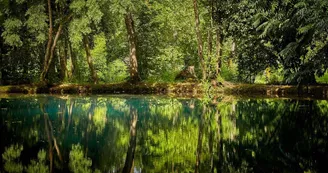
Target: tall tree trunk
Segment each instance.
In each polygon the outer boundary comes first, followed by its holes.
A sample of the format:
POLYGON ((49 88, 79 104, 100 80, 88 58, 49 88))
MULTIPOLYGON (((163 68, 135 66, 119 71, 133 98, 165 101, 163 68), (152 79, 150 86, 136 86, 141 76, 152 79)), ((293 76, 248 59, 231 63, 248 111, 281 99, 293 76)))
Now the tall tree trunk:
MULTIPOLYGON (((0 56, 0 85, 4 84, 3 83, 4 71, 4 63, 3 56, 2 51, 3 53, 2 48, 3 47, 0 47, 0 53, 1 51, 0 56)), ((0 42, 1 46, 3 46, 2 45, 0 42)))
POLYGON ((68 42, 69 50, 70 54, 71 66, 70 72, 70 76, 69 77, 71 81, 73 77, 77 74, 78 74, 77 64, 77 60, 73 50, 72 46, 70 42, 68 42))
POLYGON ((211 9, 210 22, 210 26, 208 32, 208 53, 209 61, 208 61, 210 65, 209 67, 208 74, 209 75, 207 75, 209 79, 216 79, 215 75, 213 75, 213 70, 212 72, 213 68, 212 57, 213 41, 213 25, 214 9, 214 4, 213 0, 211 0, 211 9))
POLYGON ((49 60, 51 46, 52 40, 53 25, 52 22, 52 15, 51 0, 48 0, 48 16, 49 24, 48 37, 48 41, 46 50, 45 55, 43 69, 40 76, 40 82, 44 82, 45 80, 46 73, 45 69, 47 68, 49 60))
POLYGON ((64 42, 62 45, 63 50, 59 49, 62 51, 59 52, 60 62, 60 68, 61 66, 60 70, 61 80, 64 81, 66 80, 68 75, 67 72, 67 55, 66 38, 64 42))
POLYGON ((90 71, 92 79, 93 79, 94 84, 97 84, 98 83, 98 79, 96 71, 95 71, 92 58, 89 43, 90 45, 89 40, 90 39, 86 36, 84 36, 83 40, 86 53, 87 62, 89 66, 90 71))
POLYGON ((136 35, 134 27, 134 22, 132 16, 133 15, 129 12, 128 11, 125 15, 125 22, 129 40, 130 48, 130 81, 132 82, 136 82, 140 81, 140 77, 138 73, 138 66, 136 50, 136 35))
POLYGON ((199 55, 202 71, 202 79, 205 80, 206 80, 206 66, 203 54, 203 45, 202 38, 200 30, 200 23, 198 9, 197 4, 197 0, 193 0, 194 11, 195 15, 195 21, 196 25, 195 26, 197 38, 198 44, 198 57, 199 55))
MULTIPOLYGON (((43 72, 42 70, 40 81, 43 82, 45 81, 45 78, 49 70, 52 60, 54 56, 54 51, 56 47, 58 41, 63 28, 63 24, 60 24, 59 26, 53 42, 52 45, 50 42, 51 47, 50 51, 50 55, 47 56, 47 52, 46 55, 44 65, 43 72)), ((48 47, 47 48, 48 50, 48 47)))
POLYGON ((130 123, 130 136, 128 149, 127 153, 124 167, 122 173, 131 173, 133 169, 134 159, 136 144, 137 125, 138 114, 136 109, 131 106, 130 109, 131 122, 130 123))
POLYGON ((216 64, 216 76, 218 76, 219 75, 221 71, 222 61, 222 50, 223 40, 223 36, 220 32, 220 30, 221 29, 217 28, 216 33, 216 55, 217 59, 216 64))

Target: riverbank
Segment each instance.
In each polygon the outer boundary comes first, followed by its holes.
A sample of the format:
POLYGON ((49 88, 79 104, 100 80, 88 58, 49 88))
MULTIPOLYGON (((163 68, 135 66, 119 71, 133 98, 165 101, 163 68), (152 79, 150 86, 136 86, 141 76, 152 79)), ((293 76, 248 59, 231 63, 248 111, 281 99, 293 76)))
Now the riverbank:
POLYGON ((250 84, 239 84, 237 85, 233 85, 229 87, 224 87, 224 94, 229 95, 231 95, 243 97, 252 97, 256 98, 260 97, 273 98, 300 98, 298 97, 307 98, 324 99, 328 99, 328 86, 326 85, 301 86, 285 85, 272 85, 250 84))
POLYGON ((323 99, 328 99, 328 85, 302 86, 280 85, 269 85, 247 84, 237 84, 225 83, 221 86, 215 87, 210 87, 210 89, 199 83, 140 83, 136 84, 124 83, 120 83, 116 84, 98 84, 100 85, 86 84, 82 85, 78 84, 66 84, 50 86, 32 85, 1 86, 0 87, 0 93, 5 94, 13 93, 30 94, 145 94, 184 95, 192 97, 200 97, 205 93, 210 95, 221 94, 236 96, 261 97, 270 97, 268 98, 277 97, 303 97, 323 99))
POLYGON ((64 84, 51 86, 35 85, 20 85, 4 86, 0 86, 0 93, 11 93, 34 94, 179 94, 198 95, 202 94, 202 85, 198 83, 140 83, 136 84, 126 83, 118 83, 116 84, 96 84, 98 85, 90 84, 64 84))

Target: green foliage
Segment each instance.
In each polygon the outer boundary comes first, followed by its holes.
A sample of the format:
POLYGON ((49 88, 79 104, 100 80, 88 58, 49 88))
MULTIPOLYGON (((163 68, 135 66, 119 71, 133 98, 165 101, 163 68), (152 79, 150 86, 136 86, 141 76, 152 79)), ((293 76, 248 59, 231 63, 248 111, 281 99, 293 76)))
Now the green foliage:
POLYGON ((236 63, 232 62, 227 62, 229 63, 224 63, 222 64, 220 76, 221 76, 223 80, 228 81, 236 82, 237 81, 238 73, 238 68, 236 63))
POLYGON ((316 76, 316 80, 318 83, 327 84, 328 82, 328 73, 325 73, 324 75, 320 77, 316 76))
POLYGON ((75 47, 78 48, 78 45, 82 43, 80 42, 83 40, 83 36, 87 35, 92 33, 94 28, 92 28, 92 25, 97 27, 101 20, 103 15, 100 8, 99 3, 97 3, 97 0, 86 0, 88 1, 80 0, 76 0, 71 3, 69 7, 76 16, 70 23, 69 28, 70 40, 75 47))
MULTIPOLYGON (((248 26, 248 33, 244 38, 240 39, 243 48, 240 51, 239 59, 240 69, 249 68, 252 63, 263 63, 249 72, 255 74, 259 72, 254 69, 264 70, 261 67, 267 68, 268 66, 277 67, 277 63, 283 67, 284 71, 284 83, 315 83, 314 74, 322 75, 322 71, 327 69, 326 63, 322 61, 326 56, 325 51, 327 47, 327 41, 326 43, 327 34, 323 32, 325 26, 321 23, 327 19, 327 15, 322 11, 327 3, 323 1, 309 1, 300 0, 284 2, 274 1, 270 4, 266 2, 258 1, 261 3, 256 3, 252 6, 252 2, 247 3, 249 6, 254 8, 249 15, 249 21, 252 25, 248 26), (245 44, 245 40, 254 44, 249 47, 245 44), (251 51, 249 55, 244 55, 248 48, 251 51), (259 57, 265 57, 260 60, 259 57), (262 54, 257 55, 258 52, 262 54)), ((249 11, 251 9, 244 9, 249 11)))
POLYGON ((106 80, 107 82, 111 82, 115 83, 117 82, 121 82, 125 81, 128 77, 129 76, 128 71, 128 66, 122 61, 118 59, 114 61, 109 63, 108 68, 108 73, 106 75, 106 80))
POLYGON ((35 39, 36 43, 42 44, 43 43, 46 41, 47 25, 46 20, 47 22, 47 16, 45 13, 45 8, 43 5, 39 4, 39 5, 32 6, 26 11, 25 15, 28 16, 26 23, 25 23, 28 29, 28 30, 34 38, 32 39, 35 39))
MULTIPOLYGON (((49 70, 48 81, 55 83, 67 81, 78 83, 84 83, 91 82, 91 75, 86 58, 84 38, 89 38, 89 45, 91 52, 92 62, 100 82, 104 83, 125 81, 128 77, 129 61, 129 45, 124 16, 128 13, 132 14, 137 41, 136 48, 139 75, 143 80, 155 82, 174 82, 176 77, 185 67, 194 66, 197 76, 201 76, 201 70, 200 62, 197 52, 197 42, 195 30, 195 19, 192 1, 173 1, 167 0, 153 1, 115 0, 110 1, 102 0, 74 0, 70 1, 58 0, 51 4, 53 22, 52 43, 60 24, 63 26, 58 42, 54 49, 54 58, 49 70), (66 70, 71 73, 68 80, 60 73, 66 70), (63 57, 67 61, 65 67, 58 57, 63 57), (77 59, 73 65, 73 58, 77 59)), ((324 0, 306 0, 284 1, 274 0, 269 2, 262 0, 250 1, 246 0, 234 1, 223 0, 219 1, 203 1, 197 5, 200 16, 200 28, 203 44, 205 64, 207 68, 208 80, 217 78, 216 66, 221 60, 221 76, 224 80, 236 82, 247 82, 276 83, 281 81, 287 84, 315 84, 315 76, 319 77, 323 76, 328 68, 327 54, 328 46, 328 20, 327 11, 328 3, 324 0), (267 68, 281 69, 272 79, 260 76, 267 68)), ((39 0, 30 1, 22 0, 11 1, 7 0, 0 1, 1 55, 0 59, 1 79, 4 83, 26 83, 37 82, 43 66, 47 42, 49 25, 47 2, 39 0)))
POLYGON ((106 77, 108 75, 108 71, 107 60, 106 61, 107 56, 106 43, 106 39, 104 34, 103 32, 96 35, 95 34, 94 41, 94 46, 92 50, 91 51, 92 56, 94 61, 94 65, 97 71, 98 76, 99 80, 107 82, 106 77))
POLYGON ((10 46, 20 47, 24 44, 23 43, 19 34, 18 34, 23 24, 22 21, 16 18, 10 18, 6 19, 3 25, 4 29, 3 33, 1 35, 4 39, 4 43, 9 45, 10 46))

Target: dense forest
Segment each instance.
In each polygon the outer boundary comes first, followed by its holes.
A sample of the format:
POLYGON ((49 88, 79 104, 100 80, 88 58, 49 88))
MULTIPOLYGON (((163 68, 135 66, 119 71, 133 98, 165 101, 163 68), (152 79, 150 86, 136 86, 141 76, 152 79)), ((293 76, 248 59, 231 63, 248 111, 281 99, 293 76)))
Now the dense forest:
POLYGON ((328 75, 326 71, 328 67, 328 0, 253 0, 147 0, 141 1, 129 0, 0 0, 0 85, 39 83, 98 83, 137 82, 141 81, 154 82, 170 82, 179 81, 191 78, 203 83, 212 80, 238 82, 276 84, 311 84, 328 82, 328 75))

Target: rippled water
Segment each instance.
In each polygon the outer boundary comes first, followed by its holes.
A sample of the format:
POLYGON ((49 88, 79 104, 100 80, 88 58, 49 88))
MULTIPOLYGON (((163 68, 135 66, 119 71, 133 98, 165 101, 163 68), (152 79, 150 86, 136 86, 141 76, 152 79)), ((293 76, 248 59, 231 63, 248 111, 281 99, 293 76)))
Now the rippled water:
POLYGON ((185 99, 151 96, 92 96, 88 97, 68 96, 17 96, 9 98, 0 98, 0 132, 1 136, 0 147, 0 172, 142 172, 146 173, 157 172, 328 172, 328 166, 328 123, 328 102, 316 100, 242 99, 238 100, 230 98, 204 99, 185 99))

